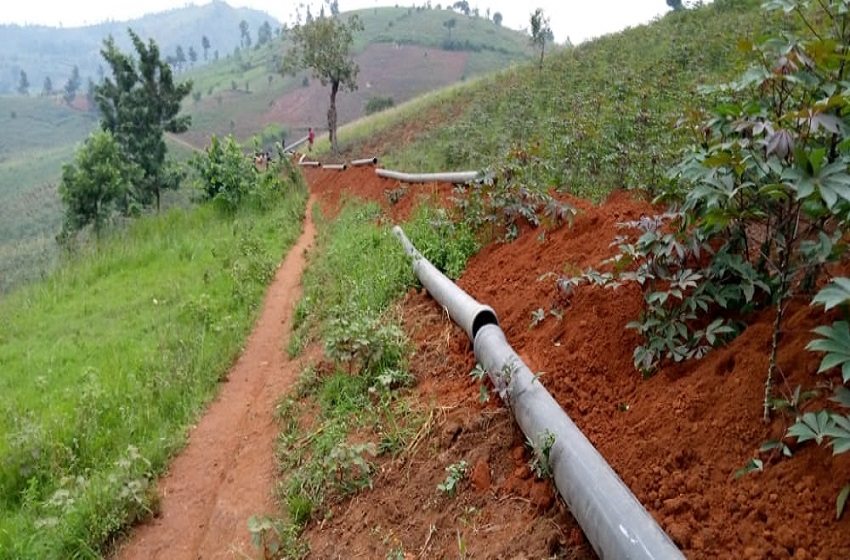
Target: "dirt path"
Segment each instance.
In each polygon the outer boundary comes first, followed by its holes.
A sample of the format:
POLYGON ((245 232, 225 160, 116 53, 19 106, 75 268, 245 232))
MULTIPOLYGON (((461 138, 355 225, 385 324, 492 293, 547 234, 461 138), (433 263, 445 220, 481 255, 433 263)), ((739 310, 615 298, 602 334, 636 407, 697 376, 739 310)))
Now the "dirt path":
MULTIPOLYGON (((291 330, 292 312, 301 292, 301 277, 305 264, 305 254, 314 243, 315 228, 307 211, 303 231, 278 270, 266 296, 261 314, 242 355, 232 369, 218 396, 192 431, 187 446, 174 460, 167 475, 158 484, 162 498, 161 514, 150 523, 141 526, 115 557, 125 560, 164 558, 171 560, 198 560, 254 557, 246 520, 251 516, 275 511, 272 495, 275 478, 274 442, 278 431, 273 415, 277 400, 295 380, 300 370, 299 360, 288 360, 285 350, 291 330)), ((312 208, 313 196, 307 206, 312 208)))

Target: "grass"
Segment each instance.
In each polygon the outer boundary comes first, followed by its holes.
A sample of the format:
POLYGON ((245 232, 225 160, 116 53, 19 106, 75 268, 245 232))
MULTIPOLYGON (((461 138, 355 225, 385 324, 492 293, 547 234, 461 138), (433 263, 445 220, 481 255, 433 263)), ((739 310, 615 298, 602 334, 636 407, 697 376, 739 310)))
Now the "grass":
POLYGON ((149 482, 163 472, 170 456, 183 444, 186 431, 231 365, 254 321, 265 288, 279 259, 298 236, 305 198, 304 188, 290 190, 271 211, 245 209, 230 217, 207 205, 188 210, 175 209, 161 215, 143 218, 79 255, 43 282, 15 291, 0 301, 5 328, 0 333, 0 496, 0 552, 8 558, 96 558, 123 525, 151 514, 157 508, 149 482))
MULTIPOLYGON (((372 477, 378 456, 402 456, 422 422, 423 415, 407 398, 406 388, 415 381, 406 368, 409 350, 395 303, 415 281, 408 259, 377 206, 349 200, 336 220, 327 223, 318 214, 319 240, 303 278, 304 292, 296 310, 293 338, 302 343, 293 353, 310 340, 321 342, 333 369, 306 368, 293 392, 281 401, 277 413, 284 426, 279 438, 279 458, 283 475, 278 487, 285 520, 278 522, 276 533, 287 537, 286 549, 293 551, 287 558, 301 558, 307 546, 295 538, 310 520, 322 518, 333 503, 374 483, 372 477)), ((458 230, 435 230, 433 224, 440 211, 423 205, 405 227, 423 252, 441 262, 462 268, 469 254, 468 237, 458 230)))
POLYGON ((666 172, 692 138, 675 126, 678 119, 689 109, 699 85, 717 83, 739 74, 745 57, 737 50, 738 38, 759 36, 760 31, 782 23, 765 17, 757 0, 738 1, 718 0, 702 8, 670 13, 651 25, 638 27, 547 56, 542 71, 533 62, 512 67, 453 90, 463 95, 437 94, 420 98, 408 106, 359 122, 341 130, 340 139, 346 145, 369 135, 386 136, 384 144, 394 147, 382 157, 387 166, 410 172, 464 169, 489 169, 495 173, 509 160, 522 160, 529 181, 540 187, 554 187, 598 201, 618 187, 656 193, 666 180, 666 172), (413 141, 401 146, 389 138, 398 131, 385 123, 396 118, 416 133, 413 141), (451 115, 451 120, 441 120, 438 115, 451 115))

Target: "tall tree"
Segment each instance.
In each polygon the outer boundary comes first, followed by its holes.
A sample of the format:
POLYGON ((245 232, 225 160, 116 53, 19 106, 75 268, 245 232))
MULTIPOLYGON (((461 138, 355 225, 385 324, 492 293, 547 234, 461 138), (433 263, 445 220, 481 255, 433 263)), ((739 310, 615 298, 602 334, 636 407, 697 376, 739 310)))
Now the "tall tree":
POLYGON ((193 90, 191 81, 175 83, 171 67, 160 59, 160 50, 151 38, 147 44, 130 28, 129 33, 138 58, 122 53, 116 46, 111 36, 105 40, 101 53, 112 70, 112 76, 95 88, 96 101, 102 116, 101 127, 111 132, 127 157, 140 166, 143 175, 134 193, 137 201, 144 206, 154 203, 159 210, 162 190, 179 186, 179 177, 166 161, 165 132, 181 133, 187 130, 192 118, 188 116, 179 116, 181 102, 193 90))
POLYGON ((338 152, 336 96, 340 90, 356 91, 357 87, 357 76, 360 68, 354 61, 350 52, 355 32, 363 31, 364 27, 358 15, 352 15, 346 22, 336 17, 317 19, 310 23, 295 25, 290 34, 292 46, 285 54, 281 69, 283 73, 294 74, 297 70, 305 68, 312 69, 312 75, 324 86, 330 85, 330 103, 327 115, 329 135, 333 152, 338 152))
POLYGON ((192 66, 196 63, 198 56, 196 51, 193 46, 190 46, 188 50, 188 56, 192 66))
POLYGON ((52 95, 53 91, 52 79, 48 76, 46 76, 43 84, 42 95, 47 96, 52 95))
POLYGON ((264 21, 264 23, 258 28, 257 37, 257 45, 263 45, 270 42, 272 38, 272 30, 271 26, 268 21, 264 21))
POLYGON ((249 25, 246 20, 242 20, 239 24, 240 34, 240 43, 243 48, 248 48, 251 44, 251 39, 249 29, 249 25))
POLYGON ((175 52, 175 60, 178 66, 181 70, 185 64, 187 60, 182 46, 178 45, 175 52))
POLYGON ((470 14, 470 8, 469 3, 465 0, 459 0, 452 5, 453 8, 463 13, 464 15, 469 16, 470 14))
POLYGON ((553 35, 549 25, 549 20, 544 14, 542 8, 537 8, 531 16, 530 22, 531 28, 531 43, 540 50, 540 55, 539 68, 542 70, 546 42, 552 40, 553 35))
POLYGON ((202 38, 202 46, 204 53, 204 60, 207 61, 208 57, 208 52, 211 46, 209 38, 205 35, 203 35, 202 38))
POLYGON ((70 105, 74 100, 81 85, 81 80, 78 66, 74 65, 71 77, 69 78, 64 87, 63 98, 66 103, 70 105))
POLYGON ((328 2, 329 8, 330 11, 332 16, 338 16, 340 12, 338 2, 338 0, 332 0, 328 2))
POLYGON ((666 0, 666 4, 675 11, 683 10, 684 8, 682 1, 683 0, 666 0))
POLYGON ((497 11, 493 15, 492 19, 496 26, 501 26, 503 19, 503 17, 501 13, 497 11))
POLYGON ((18 92, 22 95, 29 95, 29 89, 30 85, 27 74, 24 70, 21 70, 19 79, 18 92))
POLYGON ((451 41, 451 35, 452 29, 456 27, 456 22, 457 24, 456 18, 451 18, 443 22, 443 26, 447 28, 449 37, 448 39, 450 43, 451 41))

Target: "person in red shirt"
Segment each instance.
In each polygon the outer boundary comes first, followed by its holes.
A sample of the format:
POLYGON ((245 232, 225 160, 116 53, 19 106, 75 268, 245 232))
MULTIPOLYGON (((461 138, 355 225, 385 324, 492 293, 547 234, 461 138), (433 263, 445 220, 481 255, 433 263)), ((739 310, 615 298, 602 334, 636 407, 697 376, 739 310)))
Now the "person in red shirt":
POLYGON ((308 151, 312 152, 312 148, 314 141, 315 135, 314 131, 311 126, 308 130, 308 151))

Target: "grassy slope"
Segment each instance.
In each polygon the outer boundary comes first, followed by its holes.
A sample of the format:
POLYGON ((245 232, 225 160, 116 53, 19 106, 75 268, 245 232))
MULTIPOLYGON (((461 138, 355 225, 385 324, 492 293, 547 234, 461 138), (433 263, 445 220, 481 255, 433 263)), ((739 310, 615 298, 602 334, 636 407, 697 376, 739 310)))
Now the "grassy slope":
MULTIPOLYGON (((389 138, 384 139, 388 165, 411 171, 431 171, 447 169, 479 169, 502 163, 513 149, 515 158, 531 157, 531 179, 542 184, 563 186, 579 194, 599 198, 615 187, 657 186, 687 138, 674 131, 676 119, 691 105, 698 84, 714 83, 735 75, 742 65, 736 45, 741 36, 751 36, 766 24, 755 0, 736 2, 719 0, 699 10, 671 13, 652 25, 635 28, 548 57, 542 71, 532 64, 498 73, 464 87, 450 98, 436 97, 415 102, 425 115, 430 105, 447 114, 456 106, 461 115, 439 126, 425 126, 410 145, 399 146, 389 138)), ((342 129, 340 135, 342 142, 353 146, 367 137, 362 130, 369 129, 371 143, 380 143, 381 130, 397 135, 394 127, 406 120, 417 120, 405 107, 383 118, 383 122, 365 121, 342 129)))
POLYGON ((0 299, 4 327, 0 334, 0 484, 0 556, 8 558, 61 558, 94 556, 116 530, 151 507, 147 483, 151 475, 162 472, 170 455, 181 445, 185 428, 195 417, 238 352, 253 323, 266 285, 285 250, 297 237, 305 203, 304 189, 291 190, 271 211, 246 210, 230 218, 209 205, 138 220, 124 232, 106 240, 41 282, 0 299))

